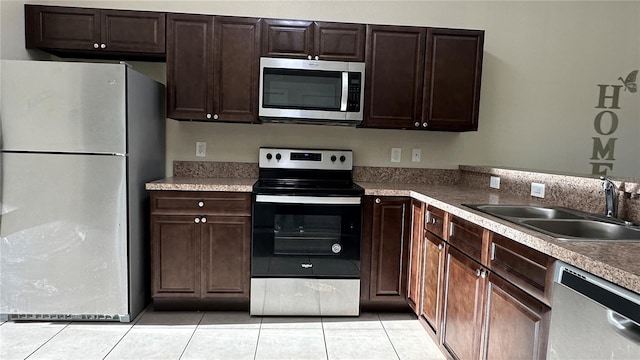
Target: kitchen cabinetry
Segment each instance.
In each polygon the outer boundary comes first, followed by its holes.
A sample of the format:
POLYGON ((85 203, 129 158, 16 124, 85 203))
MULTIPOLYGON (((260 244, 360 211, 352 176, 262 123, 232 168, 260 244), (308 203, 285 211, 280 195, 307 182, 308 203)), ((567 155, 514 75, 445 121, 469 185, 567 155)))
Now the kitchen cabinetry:
POLYGON ((343 61, 364 61, 365 25, 360 24, 302 21, 296 20, 265 19, 262 43, 262 56, 269 57, 278 57, 343 61))
POLYGON ((427 28, 426 62, 422 127, 428 130, 463 131, 477 130, 480 92, 484 31, 468 30, 427 28))
POLYGON ((169 14, 167 20, 167 116, 175 119, 232 122, 258 122, 258 97, 260 40, 261 28, 259 19, 236 17, 225 17, 183 14, 169 14))
POLYGON ((248 300, 250 284, 250 241, 251 225, 250 216, 251 210, 250 195, 243 193, 152 191, 151 196, 151 275, 152 298, 157 299, 223 299, 228 298, 248 300))
POLYGON ((423 258, 422 289, 420 299, 421 303, 419 315, 433 331, 439 338, 442 313, 442 301, 444 286, 445 257, 447 244, 442 238, 444 234, 445 220, 445 212, 428 204, 426 208, 424 225, 423 258))
POLYGON ((423 243, 424 221, 424 203, 416 200, 411 200, 411 228, 412 230, 409 255, 408 266, 407 302, 416 314, 420 314, 420 297, 422 286, 423 243))
POLYGON ((389 128, 414 128, 416 122, 420 125, 422 106, 424 63, 425 59, 426 29, 417 27, 386 26, 378 25, 368 25, 367 29, 365 89, 365 117, 362 127, 389 128))
POLYGON ((407 263, 410 238, 410 200, 402 197, 376 197, 372 202, 371 237, 369 284, 369 300, 373 302, 381 302, 389 304, 406 304, 407 263))
POLYGON ((102 57, 110 57, 111 55, 153 57, 165 58, 165 13, 154 12, 117 10, 51 6, 25 5, 26 47, 44 49, 58 55, 70 56, 75 54, 102 57))

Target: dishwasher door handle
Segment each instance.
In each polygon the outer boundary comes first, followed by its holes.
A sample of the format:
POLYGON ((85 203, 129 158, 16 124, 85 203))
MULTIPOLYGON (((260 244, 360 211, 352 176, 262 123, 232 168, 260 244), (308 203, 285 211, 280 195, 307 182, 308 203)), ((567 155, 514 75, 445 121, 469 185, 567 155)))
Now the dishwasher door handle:
POLYGON ((607 320, 612 327, 621 335, 635 343, 640 345, 640 325, 631 320, 624 316, 619 314, 613 310, 607 309, 607 320))

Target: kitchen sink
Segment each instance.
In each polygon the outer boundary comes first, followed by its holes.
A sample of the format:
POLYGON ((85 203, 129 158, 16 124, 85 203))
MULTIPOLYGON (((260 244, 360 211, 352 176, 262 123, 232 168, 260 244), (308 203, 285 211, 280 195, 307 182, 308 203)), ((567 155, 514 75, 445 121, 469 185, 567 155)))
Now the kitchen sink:
POLYGON ((520 221, 521 224, 530 227, 558 238, 561 240, 604 240, 627 241, 640 241, 640 228, 618 224, 595 220, 586 219, 570 220, 564 219, 560 220, 556 219, 552 220, 546 219, 525 219, 520 221))
POLYGON ((505 217, 547 219, 580 219, 584 217, 582 216, 562 209, 545 207, 523 205, 478 205, 474 206, 471 206, 479 210, 493 215, 505 217))
POLYGON ((552 236, 560 240, 583 241, 640 241, 640 227, 616 219, 608 218, 602 215, 588 213, 576 210, 559 207, 549 207, 530 205, 502 205, 490 204, 470 205, 464 205, 477 210, 552 236))

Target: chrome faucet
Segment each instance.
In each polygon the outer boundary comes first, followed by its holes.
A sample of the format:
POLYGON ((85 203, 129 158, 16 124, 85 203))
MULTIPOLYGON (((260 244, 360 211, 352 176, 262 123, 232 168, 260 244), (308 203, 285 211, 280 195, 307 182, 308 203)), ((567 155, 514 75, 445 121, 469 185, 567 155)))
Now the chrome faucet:
POLYGON ((605 193, 605 207, 606 205, 605 211, 607 217, 617 217, 618 188, 616 186, 611 180, 604 177, 605 176, 600 176, 600 180, 603 180, 602 187, 605 193))

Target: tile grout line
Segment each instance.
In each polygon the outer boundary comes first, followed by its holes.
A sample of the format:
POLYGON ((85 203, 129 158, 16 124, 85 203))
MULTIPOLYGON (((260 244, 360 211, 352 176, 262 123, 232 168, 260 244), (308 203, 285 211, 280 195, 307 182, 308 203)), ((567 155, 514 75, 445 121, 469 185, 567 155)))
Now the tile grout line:
POLYGON ((195 334, 203 320, 206 313, 206 312, 207 311, 203 312, 191 335, 180 355, 177 359, 181 359, 186 351, 186 350, 193 338, 195 334))
POLYGON ((325 356, 327 360, 329 359, 328 352, 326 336, 324 326, 324 317, 321 317, 321 323, 323 338, 324 345, 325 351, 325 356))
POLYGON ((25 360, 32 356, 33 355, 45 345, 49 342, 59 334, 71 324, 71 322, 69 322, 61 329, 39 346, 25 358, 25 360))
POLYGON ((107 358, 113 351, 121 342, 126 336, 137 324, 143 316, 146 313, 149 306, 148 306, 143 309, 143 310, 134 320, 132 325, 113 346, 107 353, 103 358, 103 360, 107 358))
POLYGON ((257 337, 256 344, 254 352, 254 360, 256 360, 257 356, 258 347, 260 339, 261 330, 262 330, 263 321, 264 317, 261 316, 260 319, 260 325, 258 331, 258 335, 257 337))
POLYGON ((394 344, 387 331, 387 329, 380 317, 379 313, 377 313, 378 318, 380 321, 386 336, 394 351, 398 360, 401 360, 397 350, 394 344))

